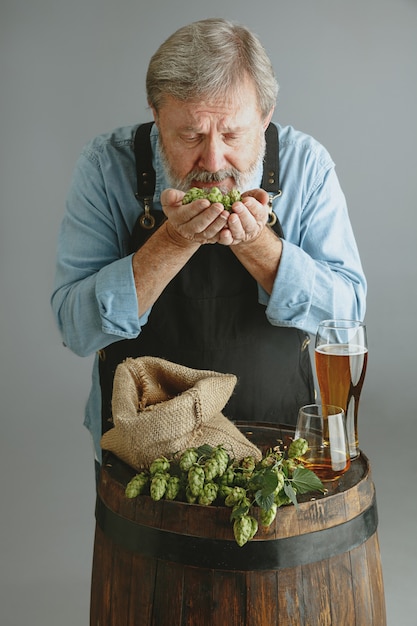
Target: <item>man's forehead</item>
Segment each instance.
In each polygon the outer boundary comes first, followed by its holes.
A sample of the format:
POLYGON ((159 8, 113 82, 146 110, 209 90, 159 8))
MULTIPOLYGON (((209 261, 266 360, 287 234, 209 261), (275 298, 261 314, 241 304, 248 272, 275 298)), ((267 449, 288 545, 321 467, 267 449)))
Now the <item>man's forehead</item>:
POLYGON ((220 127, 224 130, 230 130, 237 131, 245 129, 256 120, 261 118, 261 113, 258 106, 256 94, 248 92, 245 97, 242 93, 238 98, 210 99, 203 98, 184 101, 178 100, 171 96, 166 97, 159 111, 159 115, 166 118, 170 118, 179 127, 185 130, 195 130, 204 125, 210 120, 216 120, 216 125, 220 127))

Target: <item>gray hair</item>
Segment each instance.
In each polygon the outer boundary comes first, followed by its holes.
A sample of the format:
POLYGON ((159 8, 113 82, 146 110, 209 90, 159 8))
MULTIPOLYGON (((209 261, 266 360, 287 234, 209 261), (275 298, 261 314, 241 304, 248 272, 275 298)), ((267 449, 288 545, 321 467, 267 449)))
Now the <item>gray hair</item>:
POLYGON ((275 105, 278 92, 278 84, 269 58, 258 38, 245 27, 220 18, 211 18, 189 24, 179 29, 165 41, 151 58, 147 73, 146 84, 148 103, 157 111, 163 102, 164 96, 168 95, 183 102, 209 96, 213 100, 229 93, 236 94, 247 75, 254 81, 261 113, 265 117, 275 105))

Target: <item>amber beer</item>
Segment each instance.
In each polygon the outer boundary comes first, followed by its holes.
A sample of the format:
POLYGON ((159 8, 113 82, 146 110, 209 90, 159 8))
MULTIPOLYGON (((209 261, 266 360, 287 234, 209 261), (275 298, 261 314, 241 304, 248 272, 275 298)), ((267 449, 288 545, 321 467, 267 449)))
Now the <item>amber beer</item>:
POLYGON ((339 452, 340 461, 336 465, 330 456, 317 455, 316 457, 312 456, 303 458, 303 462, 305 467, 313 472, 324 482, 337 480, 345 472, 350 468, 350 458, 346 458, 346 456, 342 456, 343 452, 339 452))
POLYGON ((295 439, 302 438, 308 442, 308 448, 301 458, 305 467, 315 472, 322 481, 331 481, 336 480, 350 468, 350 453, 346 427, 344 410, 337 406, 316 404, 302 406, 299 411, 295 432, 295 439))
POLYGON ((357 421, 359 400, 366 372, 368 356, 368 349, 362 345, 348 344, 323 344, 316 347, 315 354, 315 359, 317 378, 319 384, 322 404, 331 404, 342 407, 346 414, 346 423, 351 453, 352 458, 358 454, 358 428, 357 421))

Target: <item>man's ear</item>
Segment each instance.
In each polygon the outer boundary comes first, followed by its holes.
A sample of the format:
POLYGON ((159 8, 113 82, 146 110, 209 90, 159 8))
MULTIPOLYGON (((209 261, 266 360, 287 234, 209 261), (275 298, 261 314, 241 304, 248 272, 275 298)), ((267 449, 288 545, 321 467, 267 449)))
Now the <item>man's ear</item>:
POLYGON ((273 107, 268 114, 264 120, 263 125, 265 131, 267 127, 268 127, 271 121, 274 111, 275 107, 273 107))
POLYGON ((154 106, 153 106, 149 104, 149 106, 152 112, 155 124, 158 125, 158 115, 157 111, 154 106))

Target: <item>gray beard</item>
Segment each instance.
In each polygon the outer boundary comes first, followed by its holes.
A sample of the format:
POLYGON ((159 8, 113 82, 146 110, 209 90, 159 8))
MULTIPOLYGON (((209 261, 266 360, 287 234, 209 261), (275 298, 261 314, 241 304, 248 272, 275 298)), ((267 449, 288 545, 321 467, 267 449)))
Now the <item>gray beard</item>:
POLYGON ((222 188, 221 182, 230 177, 234 179, 236 188, 241 192, 249 190, 255 178, 262 170, 266 146, 264 133, 262 133, 261 145, 258 153, 252 164, 244 172, 240 171, 235 168, 231 168, 220 170, 214 173, 202 170, 193 170, 184 178, 179 178, 175 173, 168 160, 164 146, 160 134, 158 139, 162 163, 170 186, 175 189, 185 192, 189 190, 193 182, 205 183, 209 185, 216 183, 220 190, 225 194, 229 190, 224 187, 222 188))

